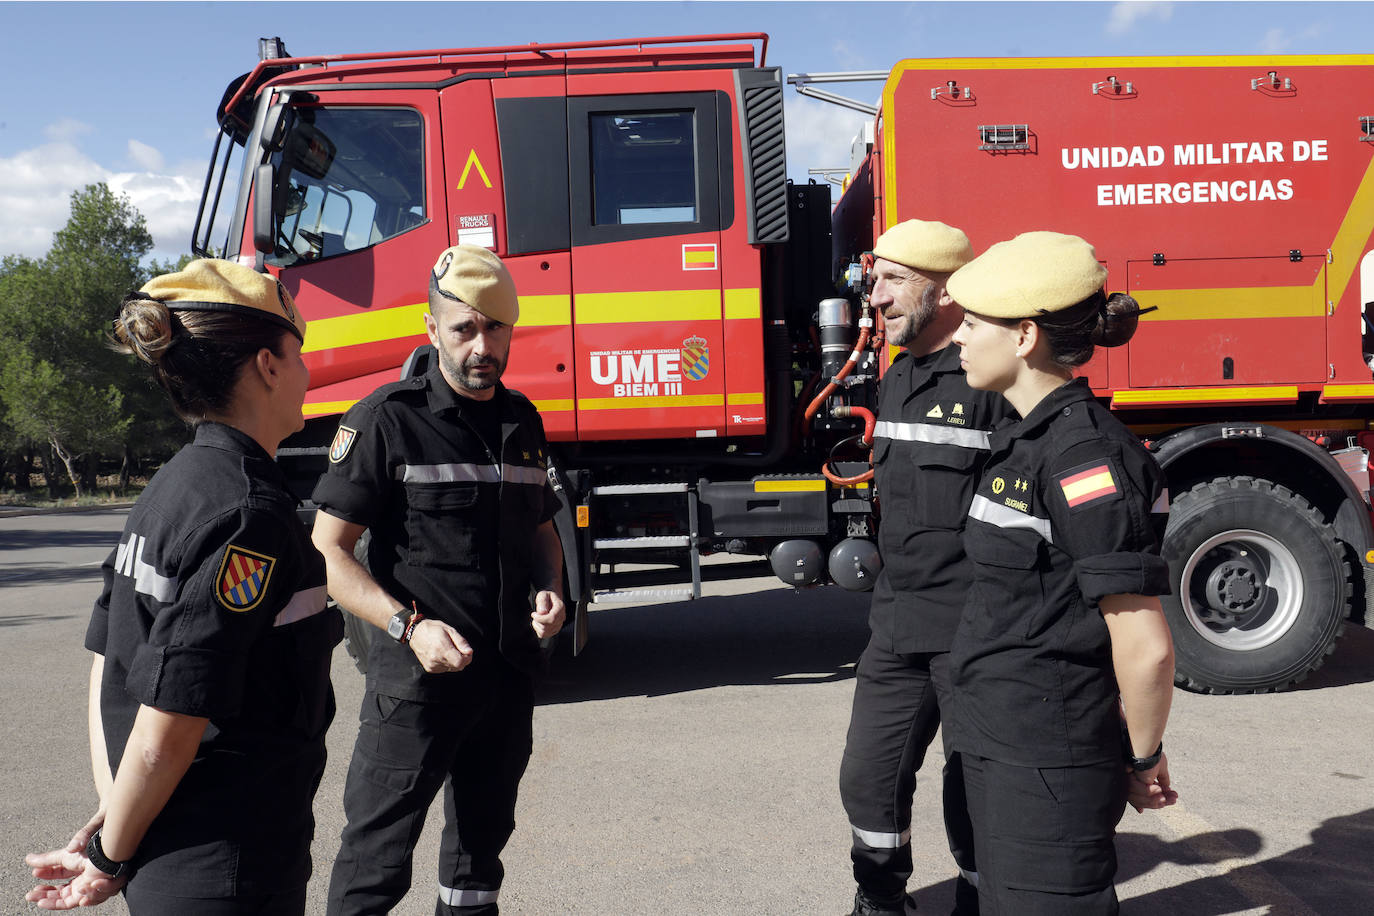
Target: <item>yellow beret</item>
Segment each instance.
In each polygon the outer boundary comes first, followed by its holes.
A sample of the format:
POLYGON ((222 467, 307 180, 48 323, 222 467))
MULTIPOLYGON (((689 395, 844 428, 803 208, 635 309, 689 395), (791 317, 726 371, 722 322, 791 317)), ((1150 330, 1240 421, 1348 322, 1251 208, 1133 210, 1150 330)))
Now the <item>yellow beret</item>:
POLYGON ((914 269, 937 273, 945 273, 957 270, 973 258, 973 250, 965 233, 942 222, 911 219, 891 227, 878 238, 873 250, 874 255, 914 269))
POLYGON ((1107 275, 1107 269, 1098 261, 1093 247, 1081 237, 1046 231, 1034 231, 996 244, 955 273, 948 281, 947 292, 962 307, 979 315, 1009 319, 1031 318, 1065 309, 1081 302, 1103 288, 1107 275))
POLYGON ((512 326, 518 321, 519 307, 514 281, 508 270, 499 258, 488 249, 469 245, 458 245, 447 249, 441 254, 432 271, 430 301, 431 310, 436 305, 435 292, 447 299, 460 301, 489 318, 512 326))
POLYGON ((231 261, 218 259, 200 259, 191 262, 180 271, 155 277, 142 287, 141 292, 163 303, 172 311, 208 311, 231 312, 268 321, 290 331, 303 341, 306 325, 289 293, 275 277, 231 261))

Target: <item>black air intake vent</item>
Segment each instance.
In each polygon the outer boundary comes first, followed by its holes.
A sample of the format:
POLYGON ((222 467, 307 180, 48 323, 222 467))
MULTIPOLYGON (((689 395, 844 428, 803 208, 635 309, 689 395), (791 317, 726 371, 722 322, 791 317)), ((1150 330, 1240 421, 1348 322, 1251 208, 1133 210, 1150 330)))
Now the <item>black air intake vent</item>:
POLYGON ((782 243, 788 241, 787 184, 782 85, 778 67, 736 71, 737 95, 741 105, 741 129, 748 210, 749 243, 754 244, 782 243))

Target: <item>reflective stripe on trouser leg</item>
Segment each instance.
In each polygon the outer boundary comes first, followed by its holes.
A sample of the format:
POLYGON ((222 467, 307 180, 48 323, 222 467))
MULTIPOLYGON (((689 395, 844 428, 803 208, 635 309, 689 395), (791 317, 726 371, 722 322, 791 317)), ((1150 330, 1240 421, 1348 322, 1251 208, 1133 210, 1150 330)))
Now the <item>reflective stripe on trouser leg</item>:
POLYGON ((850 824, 854 837, 872 849, 897 849, 909 844, 911 832, 909 828, 899 833, 886 833, 866 830, 850 824))
POLYGON ((497 902, 499 895, 499 890, 483 890, 451 888, 440 884, 438 888, 438 894, 440 901, 450 906, 461 907, 470 907, 490 905, 497 902))
POLYGON ((890 652, 876 637, 866 648, 858 664, 852 713, 840 772, 840 793, 853 838, 851 852, 855 881, 869 900, 894 900, 904 893, 912 872, 911 815, 915 777, 939 723, 939 710, 929 672, 930 655, 901 655, 890 652))
POLYGON ((962 878, 975 888, 977 888, 979 883, 979 875, 977 871, 971 871, 960 867, 959 871, 962 878))

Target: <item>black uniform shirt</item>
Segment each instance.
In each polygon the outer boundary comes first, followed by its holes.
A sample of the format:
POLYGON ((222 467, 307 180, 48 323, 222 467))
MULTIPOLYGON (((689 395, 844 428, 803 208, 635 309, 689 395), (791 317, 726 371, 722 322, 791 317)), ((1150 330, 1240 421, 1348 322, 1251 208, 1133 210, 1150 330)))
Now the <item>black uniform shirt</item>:
POLYGON ((882 513, 878 540, 884 566, 875 585, 869 623, 875 636, 888 640, 891 652, 942 652, 948 650, 964 602, 970 570, 961 544, 961 533, 979 470, 987 454, 989 430, 1013 411, 1000 394, 969 388, 959 364, 959 346, 951 346, 918 358, 901 352, 881 380, 874 450, 876 487, 882 513))
POLYGON ((331 465, 317 485, 312 499, 333 516, 371 529, 368 568, 383 589, 407 606, 414 602, 423 614, 454 626, 474 648, 473 662, 460 673, 426 673, 411 649, 380 633, 371 643, 367 676, 369 689, 406 700, 458 700, 459 676, 477 677, 500 657, 531 674, 539 669, 538 641, 530 622, 535 528, 554 517, 559 503, 546 474, 546 444, 541 420, 530 401, 498 384, 493 401, 499 414, 500 456, 493 454, 479 433, 481 420, 467 415, 494 405, 473 402, 452 390, 436 365, 424 376, 383 386, 345 414, 331 451, 331 465))
POLYGON ((1109 633, 1097 602, 1112 594, 1168 594, 1168 565, 1162 560, 1150 513, 1163 488, 1163 477, 1151 454, 1093 396, 1084 379, 1077 379, 1046 396, 1023 421, 994 432, 990 459, 973 501, 964 540, 974 567, 974 580, 950 656, 955 698, 954 747, 992 759, 1021 766, 1066 767, 1120 760, 1121 746, 1109 633))
POLYGON ((196 428, 195 439, 156 474, 132 510, 118 547, 103 564, 104 587, 92 615, 84 645, 104 657, 100 707, 111 771, 117 771, 140 704, 210 720, 193 763, 146 834, 134 859, 142 877, 177 893, 200 897, 274 893, 305 885, 311 870, 312 800, 325 763, 324 737, 335 710, 329 674, 332 651, 343 635, 339 611, 326 608, 324 563, 295 514, 295 502, 278 467, 253 439, 231 427, 205 421, 196 428))

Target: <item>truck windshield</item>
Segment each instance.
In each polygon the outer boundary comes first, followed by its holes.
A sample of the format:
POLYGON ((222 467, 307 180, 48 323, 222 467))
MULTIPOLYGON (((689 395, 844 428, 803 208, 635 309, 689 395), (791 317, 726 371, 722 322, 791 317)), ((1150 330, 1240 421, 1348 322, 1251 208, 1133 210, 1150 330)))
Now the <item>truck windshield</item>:
POLYGON ((266 263, 278 266, 314 261, 356 251, 396 236, 425 222, 422 119, 416 110, 399 108, 299 108, 291 111, 284 138, 269 160, 274 165, 273 214, 274 248, 266 263))

